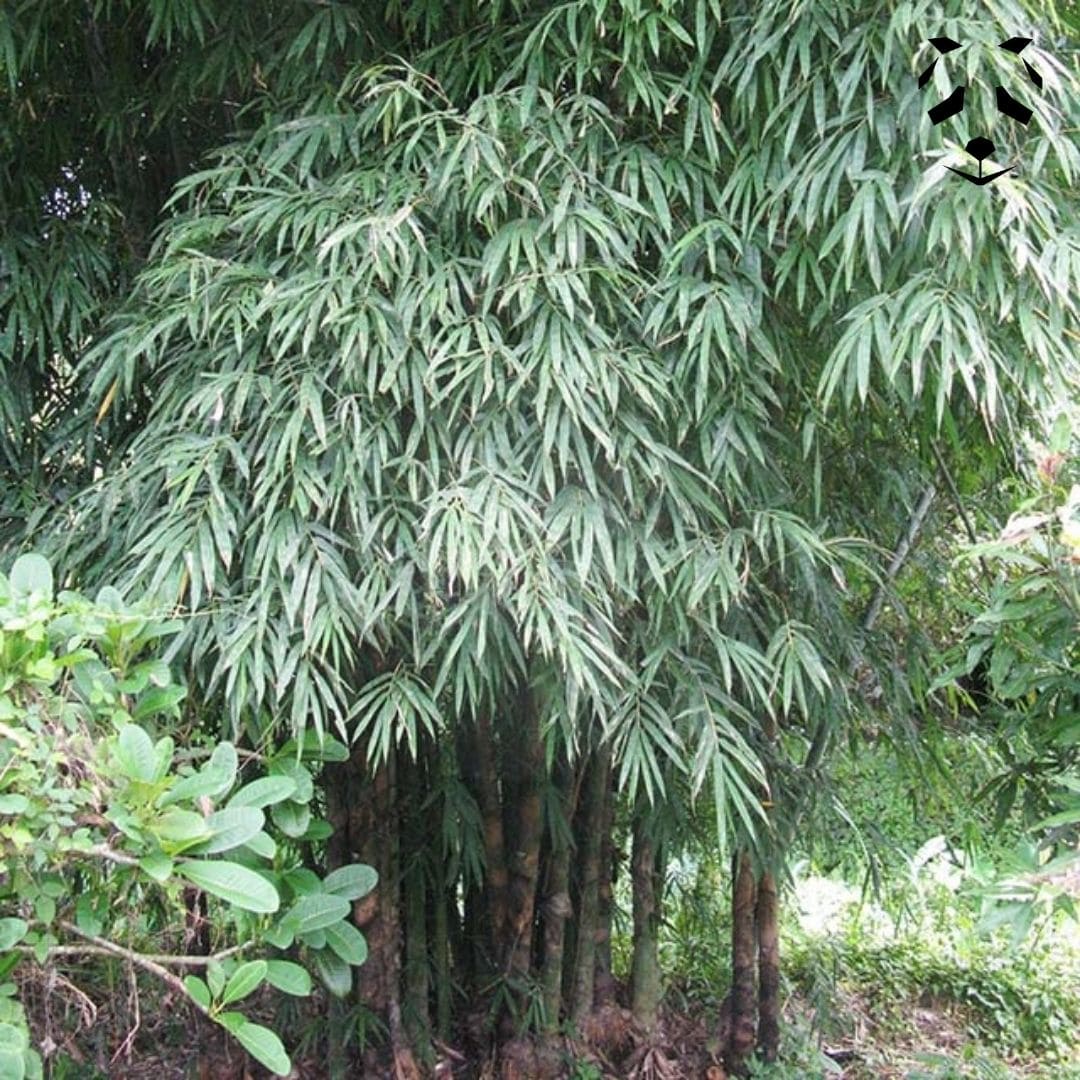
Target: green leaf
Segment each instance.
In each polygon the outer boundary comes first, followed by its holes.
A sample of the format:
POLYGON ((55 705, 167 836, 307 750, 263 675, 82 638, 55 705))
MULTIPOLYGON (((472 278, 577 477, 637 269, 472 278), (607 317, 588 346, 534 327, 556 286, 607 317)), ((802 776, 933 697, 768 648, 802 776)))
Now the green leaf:
POLYGON ((1070 446, 1072 435, 1072 429, 1069 415, 1065 412, 1060 412, 1056 419, 1051 430, 1049 449, 1053 453, 1066 453, 1070 446))
POLYGON ((287 836, 294 838, 302 837, 310 824, 311 814, 309 807, 291 801, 287 801, 271 805, 271 817, 277 827, 287 836))
POLYGON ((15 1051, 6 1047, 0 1047, 0 1075, 7 1080, 24 1080, 26 1073, 25 1057, 22 1051, 15 1051))
POLYGON ((287 1076, 291 1070, 291 1062, 278 1036, 268 1028, 247 1021, 233 1033, 243 1047, 267 1069, 278 1076, 287 1076))
POLYGON ((293 779, 296 790, 292 797, 295 802, 302 804, 310 802, 314 794, 313 778, 310 771, 303 765, 293 759, 279 759, 270 762, 270 771, 272 776, 283 776, 293 779))
POLYGON ((17 794, 0 796, 0 814, 16 815, 23 814, 28 810, 30 805, 29 801, 25 796, 17 794))
POLYGON ((274 887, 258 873, 236 863, 185 861, 178 865, 177 872, 202 889, 244 910, 259 913, 272 913, 278 911, 280 900, 274 887))
POLYGON ((284 950, 291 947, 295 938, 295 931, 288 924, 278 923, 264 933, 264 940, 278 949, 284 950))
POLYGON ((267 975, 267 962, 263 960, 255 960, 240 965, 233 974, 226 985, 221 1001, 221 1005, 228 1005, 243 999, 255 990, 267 975))
POLYGON ((329 991, 337 997, 343 997, 350 993, 352 986, 352 967, 330 950, 325 949, 311 954, 318 975, 329 991))
POLYGON ((344 920, 325 928, 326 941, 328 946, 343 960, 351 965, 361 965, 366 961, 368 953, 367 943, 362 933, 348 921, 344 920))
POLYGON ((350 901, 359 899, 371 892, 378 882, 378 875, 374 868, 364 864, 350 864, 331 871, 322 881, 322 889, 326 893, 343 897, 350 901))
POLYGON ((277 775, 260 778, 240 788, 229 800, 227 807, 249 807, 262 808, 291 798, 297 789, 295 780, 291 776, 277 775))
POLYGON ((16 558, 9 575, 10 588, 14 597, 28 597, 35 594, 52 601, 54 584, 52 571, 48 560, 36 553, 28 553, 16 558))
POLYGON ((350 756, 347 746, 327 734, 320 739, 319 732, 309 729, 303 733, 302 740, 290 739, 281 747, 276 756, 280 759, 295 759, 299 750, 301 760, 311 760, 323 762, 346 762, 350 756))
POLYGON ((195 799, 203 797, 217 797, 230 789, 234 783, 238 765, 237 753, 232 743, 224 742, 217 745, 210 759, 201 770, 176 782, 159 800, 159 805, 164 806, 186 799, 195 799))
POLYGON ((138 722, 160 714, 171 714, 175 708, 187 695, 187 688, 177 685, 163 687, 151 687, 140 695, 132 712, 133 719, 138 722))
POLYGON ((140 868, 154 880, 163 884, 172 874, 174 865, 173 860, 162 851, 154 851, 140 858, 139 862, 140 868))
POLYGON ((195 1001, 205 1009, 209 1009, 211 1004, 211 996, 210 991, 206 983, 199 976, 189 975, 184 978, 183 982, 186 990, 195 1001))
POLYGON ((279 960, 269 960, 267 964, 266 979, 271 985, 285 993, 295 996, 304 997, 309 996, 312 990, 312 982, 309 973, 298 964, 289 961, 279 960))
POLYGON ((1032 827, 1036 831, 1080 823, 1080 805, 1071 809, 1065 810, 1047 817, 1041 820, 1032 827))
POLYGON ((347 918, 350 912, 350 903, 342 897, 321 893, 301 897, 283 918, 282 922, 291 927, 296 934, 302 934, 321 929, 347 918))
POLYGON ((96 606, 112 614, 122 614, 126 611, 122 595, 114 586, 105 585, 95 595, 94 602, 96 606))
POLYGON ((100 907, 93 896, 84 892, 76 902, 76 923, 82 931, 99 937, 103 929, 103 920, 100 913, 100 907))
POLYGON ((204 817, 196 812, 175 807, 171 807, 150 824, 150 828, 158 837, 163 850, 170 854, 177 854, 192 846, 209 838, 210 830, 204 817))
POLYGON ((175 743, 171 736, 164 736, 154 744, 155 764, 152 782, 156 783, 162 780, 168 773, 172 765, 175 748, 175 743))
POLYGON ((212 770, 221 775, 223 784, 222 791, 228 790, 234 784, 238 768, 238 757, 235 747, 231 742, 226 741, 217 744, 206 767, 207 770, 212 770))
POLYGON ((324 819, 313 818, 299 839, 306 841, 321 841, 326 839, 333 835, 334 830, 331 824, 324 819))
POLYGON ((216 854, 244 845, 261 832, 264 822, 264 816, 261 810, 251 807, 230 807, 212 814, 204 821, 211 834, 210 838, 189 849, 189 854, 216 854))
POLYGON ((5 917, 0 920, 0 952, 9 949, 22 940, 28 931, 30 925, 24 920, 17 917, 5 917))
POLYGON ((304 933, 298 934, 298 940, 310 949, 315 950, 320 950, 327 946, 326 932, 322 929, 315 929, 304 933))
POLYGON ((153 782, 157 766, 157 758, 153 744, 148 734, 138 725, 128 723, 121 728, 116 741, 116 758, 124 774, 131 779, 147 783, 153 782))
POLYGON ((0 1047, 21 1053, 25 1052, 29 1047, 29 1037, 27 1032, 22 1028, 6 1022, 0 1022, 0 1047))
POLYGON ((208 964, 206 969, 207 979, 211 993, 215 999, 219 998, 224 989, 226 980, 225 972, 222 963, 217 960, 211 960, 208 964))
POLYGON ((325 892, 322 883, 317 874, 306 867, 294 867, 284 873, 284 880, 297 897, 304 895, 319 894, 325 892))
POLYGON ((272 860, 277 850, 277 846, 275 842, 266 832, 261 831, 247 841, 246 848, 262 858, 268 860, 272 860))
POLYGON ((218 1013, 214 1018, 220 1025, 226 1028, 230 1033, 234 1035, 248 1022, 246 1017, 241 1013, 232 1011, 218 1013))
POLYGON ((227 785, 223 788, 221 775, 206 769, 181 778, 174 783, 172 787, 159 798, 158 805, 164 807, 185 800, 193 800, 205 797, 211 797, 227 789, 227 785))

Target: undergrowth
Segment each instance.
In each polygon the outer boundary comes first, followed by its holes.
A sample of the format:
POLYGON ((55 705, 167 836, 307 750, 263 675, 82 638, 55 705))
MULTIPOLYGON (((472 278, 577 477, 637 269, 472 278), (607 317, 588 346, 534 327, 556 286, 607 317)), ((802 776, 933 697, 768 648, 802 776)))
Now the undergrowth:
MULTIPOLYGON (((1017 1076, 1080 1080, 1080 1066, 1070 1063, 1080 1030, 1080 930, 1069 921, 1055 923, 1048 937, 1011 941, 1006 930, 986 933, 979 884, 1006 861, 1020 831, 1017 820, 994 832, 991 809, 972 797, 1000 765, 980 740, 945 735, 937 748, 944 773, 920 790, 885 743, 867 744, 837 769, 845 811, 854 828, 815 831, 821 839, 793 871, 795 879, 782 904, 782 950, 788 1016, 781 1062, 753 1067, 756 1080, 803 1080, 834 1075, 912 1080, 1011 1080, 1017 1076), (851 1048, 853 1063, 844 1068, 822 1051, 826 1048, 851 1048)), ((730 881, 727 868, 711 853, 672 864, 666 890, 661 959, 668 976, 666 1004, 675 1011, 714 1015, 727 992, 730 967, 730 881)), ((616 935, 616 968, 629 970, 629 950, 616 935)))

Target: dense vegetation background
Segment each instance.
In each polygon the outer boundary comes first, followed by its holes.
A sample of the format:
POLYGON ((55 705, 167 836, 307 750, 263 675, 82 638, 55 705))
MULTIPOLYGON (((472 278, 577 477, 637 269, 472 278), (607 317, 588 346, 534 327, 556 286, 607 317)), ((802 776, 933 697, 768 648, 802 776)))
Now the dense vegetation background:
MULTIPOLYGON (((887 865, 890 838, 911 854, 938 832, 1013 927, 1033 925, 1042 909, 1068 907, 1078 705, 1074 414, 1080 235, 1076 204, 1075 8, 983 3, 718 3, 714 0, 236 4, 226 0, 9 4, 0 12, 0 543, 6 552, 1 704, 8 798, 3 880, 10 997, 6 1047, 28 1075, 41 1068, 26 1032, 26 1010, 51 1024, 47 973, 96 957, 114 977, 138 968, 191 999, 267 1066, 283 1073, 289 1017, 268 988, 310 989, 292 967, 312 968, 330 997, 315 996, 306 1049, 316 1075, 723 1075, 783 1069, 780 901, 809 861, 853 879, 887 865), (959 181, 967 139, 988 130, 1020 168, 984 188, 959 181), (219 807, 238 775, 172 753, 235 754, 291 782, 219 807), (979 868, 976 843, 997 825, 1029 840, 1028 866, 1003 885, 997 867, 979 868), (83 792, 101 836, 36 851, 25 837, 69 828, 59 790, 83 792), (38 762, 23 729, 62 743, 79 724, 87 746, 101 744, 97 767, 73 771, 61 748, 38 762), (892 837, 884 830, 910 770, 925 834, 892 837), (153 615, 170 629, 115 653, 105 627, 153 615), (1003 127, 991 89, 1000 82, 1034 110, 1031 125, 1003 127), (971 84, 964 111, 936 127, 925 115, 960 80, 971 84), (972 45, 918 86, 938 33, 972 45), (210 855, 269 886, 261 911, 247 889, 223 883, 210 855), (1021 33, 1042 89, 994 45, 1021 33), (265 1024, 222 1010, 262 985, 265 1024), (859 783, 883 769, 888 796, 877 814, 859 783), (118 919, 98 925, 77 910, 81 888, 118 919), (982 790, 958 818, 956 779, 982 790), (174 968, 206 968, 200 983, 159 979, 174 968), (694 908, 698 896, 722 889, 729 902, 694 908), (139 704, 175 678, 184 691, 139 704)), ((1067 1054, 1072 1016, 1052 992, 1026 1045, 1067 1054)), ((986 980, 1016 989, 1016 1000, 985 1006, 1006 1029, 1028 1001, 1031 971, 986 980)), ((952 970, 915 957, 898 982, 944 993, 952 970)), ((816 985, 817 948, 793 938, 796 976, 816 985)), ((51 1070, 72 1054, 50 1026, 35 1044, 51 1070)), ((856 948, 842 959, 868 983, 892 985, 856 948)), ((106 1054, 138 1059, 138 1015, 106 1054)))

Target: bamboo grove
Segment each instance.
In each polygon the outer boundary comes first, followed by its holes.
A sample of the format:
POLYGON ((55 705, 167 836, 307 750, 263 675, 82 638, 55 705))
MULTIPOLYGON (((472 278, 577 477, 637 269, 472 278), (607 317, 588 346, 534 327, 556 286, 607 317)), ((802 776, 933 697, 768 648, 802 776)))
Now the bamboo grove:
MULTIPOLYGON (((1078 173, 1072 76, 1053 50, 1054 32, 1016 4, 729 3, 695 0, 269 5, 266 23, 207 0, 148 4, 162 131, 176 131, 157 209, 114 183, 125 167, 113 160, 83 206, 52 220, 49 242, 84 245, 92 275, 69 271, 81 292, 59 303, 31 224, 0 252, 6 456, 41 487, 8 500, 11 544, 30 499, 33 532, 78 582, 110 581, 155 597, 185 619, 177 651, 205 721, 258 746, 310 728, 347 741, 352 759, 324 771, 328 868, 360 859, 379 870, 380 885, 353 913, 370 946, 354 992, 373 1028, 368 1067, 424 1076, 438 1041, 503 1050, 522 1075, 544 1075, 545 1034, 591 1031, 618 1000, 646 1033, 657 1024, 663 987, 657 949, 668 865, 687 848, 718 845, 732 863, 732 987, 723 1028, 728 1068, 739 1073, 756 1047, 774 1059, 779 1041, 778 901, 788 849, 826 786, 829 754, 862 701, 853 672, 870 670, 897 708, 909 705, 917 663, 865 613, 926 481, 959 451, 1007 461, 1018 430, 1072 370, 1080 253, 1068 192, 1078 173), (1027 169, 987 189, 952 181, 945 168, 993 111, 975 101, 951 133, 931 126, 916 79, 941 28, 966 41, 1031 30, 1044 87, 1021 150, 1027 169), (628 988, 613 973, 612 936, 626 894, 633 949, 628 988), (205 97, 218 102, 198 132, 191 120, 205 97), (121 249, 119 219, 143 241, 121 249), (35 413, 48 430, 23 440, 35 413)), ((19 7, 0 16, 9 105, 58 64, 19 7)), ((116 149, 104 98, 84 175, 116 149)), ((84 43, 128 7, 93 3, 84 43)), ((1013 56, 989 54, 989 81, 1014 79, 1013 56)))

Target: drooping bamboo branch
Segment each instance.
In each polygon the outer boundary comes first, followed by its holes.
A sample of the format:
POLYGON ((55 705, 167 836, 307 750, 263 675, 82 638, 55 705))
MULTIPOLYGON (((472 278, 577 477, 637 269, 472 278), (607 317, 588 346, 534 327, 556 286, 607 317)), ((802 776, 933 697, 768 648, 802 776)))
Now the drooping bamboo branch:
MULTIPOLYGON (((219 962, 248 948, 251 942, 245 942, 209 955, 199 956, 137 953, 143 960, 166 967, 196 968, 205 967, 212 963, 219 962)), ((49 948, 45 954, 46 961, 59 957, 102 956, 117 956, 114 950, 90 945, 57 945, 49 948)), ((31 955, 37 956, 37 948, 32 946, 14 945, 11 950, 31 955)))

